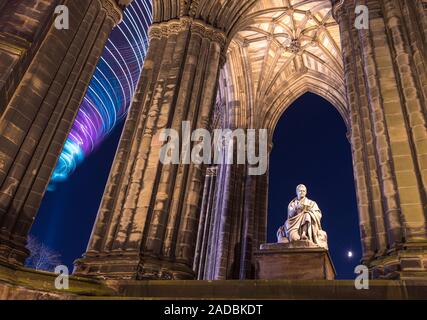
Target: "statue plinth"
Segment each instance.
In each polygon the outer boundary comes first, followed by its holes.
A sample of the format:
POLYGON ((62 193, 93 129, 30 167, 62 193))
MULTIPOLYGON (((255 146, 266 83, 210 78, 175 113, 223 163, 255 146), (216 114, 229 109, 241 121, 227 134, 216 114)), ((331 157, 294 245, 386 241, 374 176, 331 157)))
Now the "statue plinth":
POLYGON ((329 254, 329 251, 316 245, 310 241, 300 241, 302 240, 288 243, 274 243, 261 245, 260 249, 254 253, 256 262, 256 279, 277 280, 331 280, 335 279, 336 272, 329 254))

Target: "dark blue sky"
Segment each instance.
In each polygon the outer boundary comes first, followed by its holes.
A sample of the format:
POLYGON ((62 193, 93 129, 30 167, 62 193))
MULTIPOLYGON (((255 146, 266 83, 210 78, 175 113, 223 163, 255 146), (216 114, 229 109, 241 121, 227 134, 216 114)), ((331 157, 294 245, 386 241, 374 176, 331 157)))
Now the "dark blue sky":
MULTIPOLYGON (((340 279, 353 278, 353 270, 360 260, 361 254, 357 212, 351 158, 350 145, 346 138, 346 128, 338 112, 325 100, 313 94, 306 94, 293 104, 282 117, 275 132, 274 147, 271 157, 270 168, 269 212, 268 233, 269 241, 275 242, 275 234, 278 227, 284 223, 287 205, 294 196, 296 186, 300 183, 304 183, 308 186, 309 197, 318 203, 323 213, 323 227, 328 233, 331 254, 340 279), (347 259, 347 250, 352 250, 355 255, 353 259, 347 259)), ((43 243, 62 254, 62 261, 71 268, 74 260, 82 255, 85 251, 111 166, 123 125, 122 123, 112 133, 106 141, 89 157, 66 182, 58 185, 56 190, 46 194, 31 233, 43 243)))

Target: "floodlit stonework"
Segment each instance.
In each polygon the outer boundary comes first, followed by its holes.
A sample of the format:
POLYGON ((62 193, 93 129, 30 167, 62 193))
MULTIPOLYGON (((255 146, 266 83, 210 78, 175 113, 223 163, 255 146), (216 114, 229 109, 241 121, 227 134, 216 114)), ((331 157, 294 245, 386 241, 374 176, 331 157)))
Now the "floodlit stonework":
MULTIPOLYGON (((255 278, 254 252, 266 241, 267 219, 268 172, 260 176, 247 175, 248 165, 162 165, 159 161, 159 132, 166 127, 180 131, 182 121, 191 121, 193 128, 268 129, 271 153, 273 132, 283 112, 304 93, 313 92, 325 98, 337 108, 347 127, 352 150, 364 263, 374 279, 393 279, 397 298, 411 297, 410 285, 423 283, 427 276, 427 0, 153 0, 153 24, 150 30, 150 45, 138 86, 125 126, 86 253, 76 261, 74 289, 62 298, 72 298, 81 295, 163 295, 163 291, 143 291, 149 280, 223 280, 255 278), (356 3, 369 8, 369 29, 356 29, 356 3)), ((34 273, 21 268, 27 255, 26 240, 60 153, 111 30, 119 23, 130 0, 36 0, 0 1, 0 293, 0 297, 27 297, 39 297, 37 279, 47 279, 52 275, 34 273), (54 9, 57 4, 66 4, 70 11, 70 31, 58 30, 53 27, 54 9)), ((319 291, 330 297, 337 292, 343 296, 366 297, 361 293, 351 292, 351 285, 332 282, 319 291)), ((377 297, 387 295, 379 281, 374 287, 377 297)), ((190 282, 184 282, 192 293, 197 291, 190 282)), ((227 286, 226 282, 219 282, 219 292, 227 286)), ((184 288, 181 297, 192 297, 184 288)), ((239 292, 243 293, 251 284, 246 283, 239 292)), ((271 287, 280 286, 280 282, 270 282, 271 287)))

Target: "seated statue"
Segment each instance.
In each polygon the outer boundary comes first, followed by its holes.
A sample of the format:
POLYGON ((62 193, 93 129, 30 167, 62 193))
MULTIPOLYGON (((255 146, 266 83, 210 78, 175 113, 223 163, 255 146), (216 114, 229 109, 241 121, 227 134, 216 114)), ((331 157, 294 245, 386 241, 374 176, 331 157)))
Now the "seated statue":
POLYGON ((284 226, 280 227, 277 233, 278 241, 280 243, 285 243, 303 240, 312 242, 316 246, 328 249, 327 238, 326 232, 322 230, 321 223, 322 214, 317 204, 306 197, 307 193, 307 188, 303 185, 299 185, 296 190, 297 196, 290 203, 288 207, 287 219, 284 226))

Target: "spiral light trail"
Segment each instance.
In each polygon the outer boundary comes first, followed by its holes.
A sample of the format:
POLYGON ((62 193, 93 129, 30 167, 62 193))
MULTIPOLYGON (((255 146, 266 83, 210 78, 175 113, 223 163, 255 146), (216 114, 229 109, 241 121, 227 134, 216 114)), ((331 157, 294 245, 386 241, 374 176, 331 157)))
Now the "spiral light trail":
POLYGON ((51 179, 49 190, 53 190, 56 183, 67 180, 76 168, 106 137, 119 121, 123 119, 128 110, 136 88, 148 47, 148 28, 151 24, 152 18, 152 7, 151 0, 135 0, 125 9, 123 22, 118 25, 112 32, 97 66, 72 128, 63 149, 51 179))

